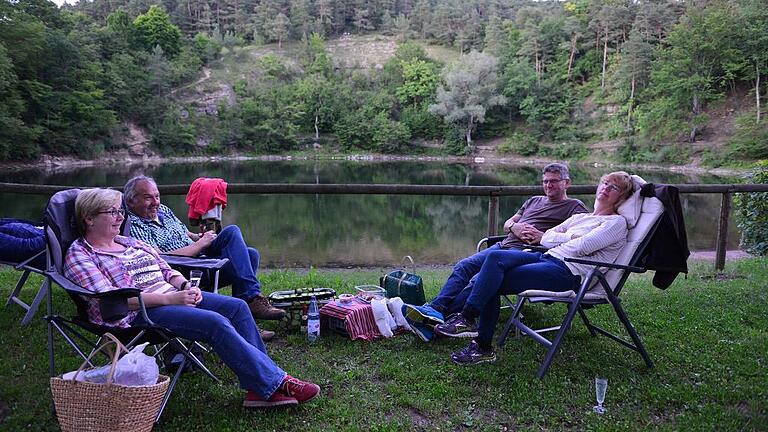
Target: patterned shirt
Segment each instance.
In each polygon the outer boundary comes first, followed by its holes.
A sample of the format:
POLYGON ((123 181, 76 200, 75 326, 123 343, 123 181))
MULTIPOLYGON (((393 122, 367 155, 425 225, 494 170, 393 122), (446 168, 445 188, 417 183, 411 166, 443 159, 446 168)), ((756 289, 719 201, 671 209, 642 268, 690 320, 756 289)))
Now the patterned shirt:
MULTIPOLYGON (((64 262, 64 276, 87 290, 98 293, 129 287, 134 287, 146 292, 165 293, 177 290, 169 282, 174 276, 182 276, 179 272, 170 268, 151 246, 143 242, 129 237, 117 236, 115 242, 127 248, 122 252, 112 252, 96 250, 83 238, 77 239, 68 250, 64 262)), ((95 324, 127 328, 139 312, 130 310, 127 316, 117 321, 105 322, 102 318, 98 299, 83 297, 88 305, 88 319, 95 324)))
POLYGON ((136 238, 156 247, 162 252, 167 253, 192 244, 193 242, 187 235, 188 231, 186 227, 175 215, 170 208, 161 204, 158 210, 158 216, 156 220, 142 218, 130 212, 128 214, 131 223, 130 234, 132 237, 136 238))

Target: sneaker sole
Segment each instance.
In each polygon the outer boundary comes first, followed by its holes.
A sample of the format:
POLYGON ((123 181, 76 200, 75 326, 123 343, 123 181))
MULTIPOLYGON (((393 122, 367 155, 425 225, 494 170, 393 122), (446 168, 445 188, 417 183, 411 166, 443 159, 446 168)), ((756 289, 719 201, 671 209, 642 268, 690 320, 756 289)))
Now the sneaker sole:
POLYGON ((497 359, 496 355, 494 354, 495 355, 491 358, 483 358, 479 360, 472 362, 460 362, 453 358, 453 355, 451 359, 454 363, 461 366, 467 366, 480 364, 485 363, 495 363, 497 359))
POLYGON ((426 342, 430 342, 432 338, 431 338, 423 333, 421 329, 418 328, 414 325, 407 318, 406 321, 407 322, 409 327, 413 333, 417 335, 422 341, 426 342))
POLYGON ((444 324, 444 321, 432 316, 423 314, 417 309, 411 305, 405 305, 407 312, 405 317, 422 324, 429 324, 433 325, 440 324, 444 324))
POLYGON ((243 401, 243 407, 250 408, 277 408, 282 407, 295 406, 299 404, 298 400, 292 399, 294 400, 286 400, 277 402, 261 401, 243 401))
POLYGON ((441 336, 456 338, 477 338, 478 336, 478 332, 469 332, 467 331, 455 334, 450 334, 442 332, 438 329, 436 327, 435 332, 435 333, 441 336))

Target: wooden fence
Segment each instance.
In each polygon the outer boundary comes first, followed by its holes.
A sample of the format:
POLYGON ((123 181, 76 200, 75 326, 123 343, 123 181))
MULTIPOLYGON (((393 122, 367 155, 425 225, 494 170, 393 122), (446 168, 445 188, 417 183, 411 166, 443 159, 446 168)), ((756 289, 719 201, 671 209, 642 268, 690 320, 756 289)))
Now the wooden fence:
MULTIPOLYGON (((494 235, 498 234, 499 218, 499 196, 528 196, 541 194, 541 186, 480 186, 434 185, 378 184, 280 184, 228 183, 227 194, 359 194, 479 196, 489 196, 487 235, 494 235)), ((724 269, 728 227, 733 193, 768 192, 768 184, 675 184, 682 194, 721 194, 721 200, 717 234, 715 268, 718 272, 724 269)), ((71 188, 73 186, 0 183, 0 192, 39 195, 51 195, 58 191, 71 188)), ((172 195, 185 195, 189 189, 190 184, 157 185, 161 194, 172 195)), ((568 188, 569 195, 587 195, 596 193, 596 185, 574 185, 568 188)))

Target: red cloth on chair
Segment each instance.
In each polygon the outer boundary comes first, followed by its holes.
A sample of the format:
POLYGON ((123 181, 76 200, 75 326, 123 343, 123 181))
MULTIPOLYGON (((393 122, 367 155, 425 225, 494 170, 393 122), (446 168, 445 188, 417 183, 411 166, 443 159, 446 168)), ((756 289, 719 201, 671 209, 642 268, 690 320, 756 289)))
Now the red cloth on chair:
POLYGON ((217 178, 197 178, 191 185, 185 200, 189 207, 188 217, 191 219, 199 219, 204 214, 220 203, 224 209, 227 203, 227 194, 226 192, 227 184, 223 179, 217 178))

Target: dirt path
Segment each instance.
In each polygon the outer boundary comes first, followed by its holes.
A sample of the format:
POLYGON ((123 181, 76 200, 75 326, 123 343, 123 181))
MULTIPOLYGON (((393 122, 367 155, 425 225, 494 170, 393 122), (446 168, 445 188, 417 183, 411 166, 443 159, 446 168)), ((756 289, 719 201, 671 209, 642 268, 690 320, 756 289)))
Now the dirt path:
POLYGON ((185 89, 195 86, 204 82, 209 79, 210 79, 211 75, 211 70, 206 67, 202 68, 203 73, 203 77, 199 79, 192 83, 173 89, 168 95, 173 95, 178 92, 185 89))

